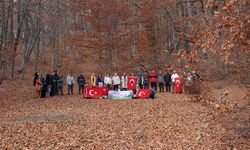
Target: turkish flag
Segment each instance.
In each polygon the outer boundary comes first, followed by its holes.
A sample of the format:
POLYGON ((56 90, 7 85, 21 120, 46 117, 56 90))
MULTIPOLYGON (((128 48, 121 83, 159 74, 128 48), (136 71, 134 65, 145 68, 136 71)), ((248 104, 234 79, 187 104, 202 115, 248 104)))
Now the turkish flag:
POLYGON ((138 91, 136 93, 136 98, 141 99, 146 99, 150 98, 150 97, 152 90, 150 89, 138 89, 138 91))
POLYGON ((97 99, 103 97, 103 88, 101 87, 102 88, 98 87, 94 87, 92 88, 90 87, 86 87, 84 90, 84 98, 88 98, 97 99))
POLYGON ((103 96, 108 96, 108 92, 109 90, 107 86, 103 87, 101 87, 103 92, 103 96))
POLYGON ((128 77, 128 90, 132 90, 132 91, 136 88, 137 82, 137 77, 128 77))
POLYGON ((178 93, 182 93, 183 81, 183 79, 181 78, 175 78, 175 92, 178 93))

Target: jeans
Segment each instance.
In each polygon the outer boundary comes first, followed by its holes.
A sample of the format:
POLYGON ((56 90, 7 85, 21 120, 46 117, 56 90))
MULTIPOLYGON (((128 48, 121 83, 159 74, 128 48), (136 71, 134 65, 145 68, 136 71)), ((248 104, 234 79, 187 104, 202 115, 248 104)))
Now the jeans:
POLYGON ((83 92, 84 90, 84 85, 79 85, 78 95, 79 93, 79 95, 85 93, 83 92))
POLYGON ((163 82, 159 82, 159 88, 161 93, 165 92, 164 91, 164 83, 163 82))
POLYGON ((68 95, 73 95, 73 89, 74 85, 73 84, 69 85, 68 83, 68 95))
POLYGON ((149 84, 148 83, 144 83, 144 89, 149 89, 149 84))
POLYGON ((151 82, 151 87, 153 90, 154 88, 156 92, 157 90, 157 83, 155 82, 151 82))
POLYGON ((171 81, 172 93, 175 93, 175 84, 176 83, 172 82, 171 81))
POLYGON ((171 90, 171 84, 170 86, 171 83, 170 82, 166 82, 166 92, 170 92, 171 90))
POLYGON ((118 89, 119 85, 114 85, 113 88, 114 91, 118 91, 118 89))
POLYGON ((47 96, 50 97, 51 95, 51 85, 48 85, 47 88, 47 96))
POLYGON ((58 86, 58 95, 64 95, 63 92, 63 86, 58 86))

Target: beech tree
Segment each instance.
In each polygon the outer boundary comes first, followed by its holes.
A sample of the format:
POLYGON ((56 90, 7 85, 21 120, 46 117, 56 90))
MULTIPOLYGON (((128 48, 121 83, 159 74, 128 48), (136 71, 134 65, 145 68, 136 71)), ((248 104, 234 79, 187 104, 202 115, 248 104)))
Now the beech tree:
POLYGON ((26 68, 31 65, 34 73, 39 70, 40 64, 50 64, 51 69, 61 69, 72 58, 76 64, 84 62, 86 56, 86 52, 92 51, 91 57, 98 63, 100 72, 106 72, 117 71, 125 69, 135 70, 149 68, 164 68, 167 64, 170 68, 179 67, 186 69, 191 69, 198 68, 208 73, 217 72, 223 76, 228 76, 236 70, 249 71, 249 6, 249 1, 245 0, 230 0, 226 1, 212 0, 150 0, 146 1, 140 0, 105 0, 101 2, 97 0, 58 0, 54 1, 34 0, 2 0, 0 3, 0 58, 1 80, 6 78, 6 72, 10 72, 12 80, 19 73, 24 76, 26 68), (20 62, 20 54, 22 57, 20 65, 16 70, 16 61, 20 62), (33 61, 33 65, 28 63, 33 61))

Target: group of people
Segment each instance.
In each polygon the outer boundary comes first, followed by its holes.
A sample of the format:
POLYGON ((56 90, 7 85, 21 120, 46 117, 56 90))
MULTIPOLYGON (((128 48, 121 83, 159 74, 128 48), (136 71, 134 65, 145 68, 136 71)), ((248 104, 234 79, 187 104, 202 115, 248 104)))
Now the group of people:
MULTIPOLYGON (((181 77, 185 80, 183 82, 184 91, 188 92, 191 85, 194 79, 201 79, 201 77, 194 71, 188 73, 181 76, 175 71, 163 73, 160 70, 157 74, 154 69, 151 73, 145 72, 139 75, 131 74, 131 76, 137 78, 137 88, 144 89, 152 89, 157 92, 159 91, 160 93, 169 92, 175 93, 175 79, 181 77)), ((124 90, 128 90, 128 76, 125 72, 120 77, 116 72, 112 77, 108 72, 103 78, 102 74, 98 74, 92 73, 91 75, 89 85, 86 81, 85 76, 81 73, 77 76, 78 94, 80 95, 84 93, 84 86, 98 87, 107 86, 109 90, 115 90, 113 91, 124 90)), ((59 95, 64 95, 63 90, 64 85, 64 81, 62 75, 57 73, 57 71, 54 71, 50 74, 43 74, 40 76, 36 72, 33 83, 35 87, 36 91, 36 96, 41 98, 54 96, 59 95)), ((72 73, 69 73, 66 78, 67 90, 67 95, 73 95, 74 91, 75 79, 72 73)))

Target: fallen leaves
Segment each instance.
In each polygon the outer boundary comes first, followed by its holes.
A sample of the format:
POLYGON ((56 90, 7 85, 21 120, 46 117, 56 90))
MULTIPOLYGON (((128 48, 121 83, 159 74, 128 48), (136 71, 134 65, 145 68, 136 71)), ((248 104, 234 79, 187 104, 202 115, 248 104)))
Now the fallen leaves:
MULTIPOLYGON (((0 149, 149 149, 200 149, 205 148, 209 149, 226 148, 232 143, 238 148, 246 148, 247 144, 247 136, 243 125, 239 131, 240 134, 236 134, 233 129, 232 120, 239 122, 247 118, 239 114, 245 111, 243 110, 235 111, 234 107, 229 107, 232 113, 223 112, 223 117, 221 115, 221 111, 216 110, 212 107, 201 104, 204 102, 199 101, 195 103, 190 99, 189 95, 181 94, 158 94, 158 99, 154 100, 126 100, 122 101, 104 100, 96 100, 84 99, 80 96, 70 96, 56 97, 44 99, 33 99, 31 95, 24 90, 20 90, 15 94, 8 96, 2 93, 1 103, 2 103, 0 111, 1 115, 0 132, 0 149), (238 116, 236 118, 228 116, 233 114, 238 116), (230 125, 224 124, 230 122, 230 125), (225 118, 222 122, 221 118, 225 118)), ((234 86, 222 87, 218 88, 208 88, 215 97, 222 96, 221 103, 228 105, 235 102, 234 100, 235 94, 243 94, 247 91, 234 86)), ((240 102, 245 101, 246 96, 243 96, 237 106, 245 106, 240 102)), ((199 96, 203 101, 210 100, 206 95, 199 96)), ((1 92, 10 90, 6 88, 0 90, 1 92)), ((201 86, 205 88, 206 84, 201 86)), ((211 86, 212 84, 206 85, 211 86)))

